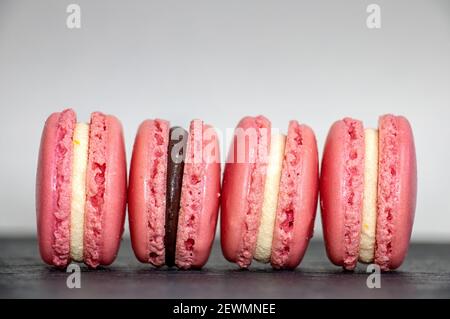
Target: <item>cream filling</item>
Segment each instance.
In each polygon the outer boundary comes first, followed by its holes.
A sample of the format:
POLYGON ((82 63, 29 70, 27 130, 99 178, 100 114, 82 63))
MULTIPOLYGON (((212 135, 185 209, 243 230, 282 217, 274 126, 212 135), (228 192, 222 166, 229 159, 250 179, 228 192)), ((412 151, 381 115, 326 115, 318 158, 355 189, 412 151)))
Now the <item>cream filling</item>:
POLYGON ((272 243, 278 199, 279 189, 286 138, 286 136, 281 134, 276 134, 271 137, 271 142, 265 183, 263 204, 262 207, 260 224, 258 234, 254 259, 265 263, 269 262, 271 254, 272 243))
POLYGON ((73 154, 72 177, 71 217, 70 234, 70 252, 71 258, 75 261, 83 261, 83 247, 84 225, 84 221, 86 198, 86 177, 88 157, 89 129, 89 125, 85 123, 77 123, 75 128, 73 140, 73 154))
POLYGON ((374 129, 365 129, 365 157, 364 180, 364 192, 363 201, 362 220, 360 244, 359 261, 366 263, 371 263, 374 259, 375 243, 376 241, 375 236, 376 226, 377 204, 378 167, 378 130, 374 129))

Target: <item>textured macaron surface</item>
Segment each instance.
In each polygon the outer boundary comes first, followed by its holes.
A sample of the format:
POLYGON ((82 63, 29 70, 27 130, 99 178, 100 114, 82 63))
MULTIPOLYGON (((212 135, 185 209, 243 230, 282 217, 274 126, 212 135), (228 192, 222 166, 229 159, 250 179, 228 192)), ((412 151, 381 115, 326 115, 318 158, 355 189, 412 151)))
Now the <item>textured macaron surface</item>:
POLYGON ((417 185, 417 177, 416 158, 413 134, 409 123, 405 117, 390 115, 383 115, 379 121, 379 159, 377 223, 376 236, 375 261, 384 270, 396 269, 401 265, 407 253, 413 224, 416 201, 417 185))
POLYGON ((181 198, 176 241, 175 263, 180 269, 201 268, 207 261, 214 238, 218 214, 220 190, 220 159, 218 139, 214 129, 200 120, 193 120, 190 125, 182 184, 181 198))
POLYGON ((88 159, 86 177, 86 195, 84 237, 84 261, 88 266, 95 268, 100 265, 110 265, 116 257, 123 231, 126 201, 126 165, 122 126, 115 117, 98 112, 92 112, 90 121, 88 159))
POLYGON ((296 268, 303 257, 310 239, 312 237, 317 205, 318 189, 318 156, 316 139, 313 132, 310 128, 295 121, 291 121, 289 125, 283 162, 273 238, 271 257, 271 263, 274 268, 296 268))
POLYGON ((46 263, 61 267, 65 267, 70 260, 70 220, 71 198, 71 177, 73 150, 72 140, 76 122, 76 115, 73 110, 69 109, 59 113, 54 113, 47 120, 42 135, 39 155, 36 186, 36 206, 39 244, 41 256, 46 263))
POLYGON ((85 263, 92 267, 96 267, 100 264, 101 256, 100 251, 101 251, 104 211, 103 207, 105 200, 104 196, 105 192, 105 180, 107 165, 106 159, 107 147, 107 139, 106 118, 104 114, 95 111, 91 116, 89 139, 88 162, 88 168, 86 178, 86 201, 85 218, 84 241, 84 257, 85 263))
POLYGON ((106 162, 104 199, 102 217, 103 215, 102 235, 100 257, 100 265, 108 265, 112 263, 117 255, 124 229, 124 225, 126 204, 127 180, 127 170, 125 148, 122 125, 118 119, 111 115, 105 115, 105 124, 107 132, 106 149, 106 162))
POLYGON ((349 118, 335 122, 329 131, 325 145, 322 163, 321 179, 320 184, 322 220, 327 253, 329 258, 334 264, 342 266, 346 269, 350 270, 355 268, 359 257, 359 250, 364 181, 364 156, 365 152, 364 141, 364 131, 362 122, 349 118))
POLYGON ((143 262, 150 263, 156 266, 161 266, 165 264, 165 247, 164 242, 165 228, 166 193, 167 171, 168 148, 169 132, 170 129, 168 121, 157 119, 155 120, 146 120, 140 126, 137 133, 133 150, 130 173, 129 202, 129 211, 131 238, 134 251, 138 259, 143 262))
POLYGON ((241 120, 235 130, 234 139, 229 152, 224 174, 222 195, 221 232, 221 238, 222 250, 227 260, 237 263, 240 267, 245 268, 251 264, 255 250, 259 226, 264 193, 265 179, 270 143, 271 125, 269 120, 262 116, 256 117, 246 117, 241 120))

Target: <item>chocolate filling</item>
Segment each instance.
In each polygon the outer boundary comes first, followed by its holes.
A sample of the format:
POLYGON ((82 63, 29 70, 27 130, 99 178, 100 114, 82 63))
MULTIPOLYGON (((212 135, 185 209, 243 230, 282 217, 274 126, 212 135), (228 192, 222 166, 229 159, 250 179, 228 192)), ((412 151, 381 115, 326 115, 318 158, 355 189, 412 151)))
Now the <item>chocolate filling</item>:
POLYGON ((170 134, 168 146, 168 156, 167 179, 166 202, 165 236, 165 259, 167 266, 171 267, 175 265, 175 255, 178 218, 179 213, 184 163, 187 142, 188 132, 180 127, 172 127, 169 134, 170 134))

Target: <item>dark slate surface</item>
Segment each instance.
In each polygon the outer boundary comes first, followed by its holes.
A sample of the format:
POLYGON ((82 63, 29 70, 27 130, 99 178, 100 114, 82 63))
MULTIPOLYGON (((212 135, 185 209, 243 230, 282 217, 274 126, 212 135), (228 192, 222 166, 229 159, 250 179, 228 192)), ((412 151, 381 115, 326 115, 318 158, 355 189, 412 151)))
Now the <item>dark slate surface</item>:
POLYGON ((112 266, 96 270, 90 270, 82 266, 81 281, 82 289, 68 289, 66 285, 67 273, 45 265, 41 261, 38 255, 36 240, 28 238, 1 238, 0 243, 0 298, 7 298, 241 298, 426 298, 450 298, 450 244, 412 244, 406 261, 399 271, 381 275, 381 289, 368 289, 366 283, 367 276, 364 265, 360 265, 355 273, 345 272, 329 263, 324 251, 323 242, 313 241, 300 267, 294 271, 272 271, 269 266, 254 263, 249 271, 238 270, 236 266, 225 261, 221 254, 219 242, 215 246, 209 262, 203 271, 180 271, 173 269, 155 269, 136 260, 132 252, 129 240, 124 240, 117 260, 112 266))

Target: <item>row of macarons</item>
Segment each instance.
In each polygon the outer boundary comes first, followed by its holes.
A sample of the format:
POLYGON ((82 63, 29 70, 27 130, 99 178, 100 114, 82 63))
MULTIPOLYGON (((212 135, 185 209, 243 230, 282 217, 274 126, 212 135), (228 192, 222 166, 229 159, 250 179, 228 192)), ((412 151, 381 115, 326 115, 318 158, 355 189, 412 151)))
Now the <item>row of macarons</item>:
POLYGON ((132 247, 138 260, 159 267, 166 265, 186 269, 197 269, 206 265, 214 239, 220 210, 221 246, 224 257, 242 268, 248 268, 254 260, 270 264, 277 269, 294 269, 299 265, 312 238, 319 193, 324 238, 327 254, 332 263, 352 271, 358 262, 378 264, 385 271, 399 268, 407 254, 414 218, 417 187, 416 159, 414 141, 410 124, 406 118, 388 114, 380 117, 378 129, 364 128, 362 121, 348 118, 336 121, 331 127, 326 140, 320 171, 316 137, 311 128, 294 120, 289 122, 286 134, 274 131, 269 120, 262 116, 244 117, 236 127, 225 165, 222 182, 218 137, 213 127, 200 120, 193 120, 187 131, 180 127, 171 127, 169 121, 158 119, 143 121, 136 134, 128 179, 122 125, 116 117, 98 112, 91 113, 90 123, 78 123, 76 113, 71 109, 49 115, 43 130, 38 161, 36 188, 36 204, 39 247, 42 259, 48 264, 64 268, 72 261, 85 263, 92 268, 111 264, 116 257, 122 236, 127 202, 132 247))

